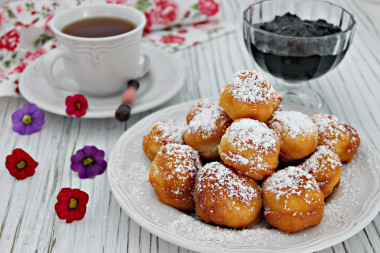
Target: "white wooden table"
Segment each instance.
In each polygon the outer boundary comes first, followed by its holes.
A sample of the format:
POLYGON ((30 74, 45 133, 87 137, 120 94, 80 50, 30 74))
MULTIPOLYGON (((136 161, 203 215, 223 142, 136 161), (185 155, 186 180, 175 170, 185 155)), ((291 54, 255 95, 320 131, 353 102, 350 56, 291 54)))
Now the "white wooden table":
MULTIPOLYGON (((113 119, 81 119, 69 118, 47 113, 45 117, 46 123, 41 132, 28 136, 20 136, 12 131, 11 114, 25 103, 25 99, 7 98, 0 98, 0 203, 0 252, 150 252, 190 252, 167 242, 151 234, 140 227, 124 213, 110 192, 106 173, 93 179, 81 180, 70 169, 70 157, 77 150, 86 145, 94 145, 106 151, 106 161, 114 144, 121 134, 136 122, 155 111, 180 102, 206 97, 217 96, 226 80, 237 70, 256 68, 255 64, 244 47, 240 28, 235 32, 203 44, 178 52, 185 63, 188 76, 184 86, 175 98, 160 107, 134 116, 125 125, 113 119), (85 218, 78 222, 67 224, 56 216, 54 209, 57 193, 64 187, 79 188, 87 192, 90 197, 85 218), (5 157, 18 147, 25 149, 40 163, 34 176, 22 181, 17 181, 10 176, 4 165, 5 157)), ((341 118, 357 129, 361 137, 374 145, 378 152, 380 151, 380 31, 366 15, 355 0, 336 2, 345 7, 356 16, 357 28, 354 42, 345 59, 337 68, 321 78, 308 83, 311 88, 321 93, 327 102, 326 111, 341 118)), ((378 215, 367 227, 353 237, 321 252, 380 252, 380 216, 378 215)), ((240 20, 240 13, 248 3, 248 1, 223 1, 223 19, 233 21, 240 20)))

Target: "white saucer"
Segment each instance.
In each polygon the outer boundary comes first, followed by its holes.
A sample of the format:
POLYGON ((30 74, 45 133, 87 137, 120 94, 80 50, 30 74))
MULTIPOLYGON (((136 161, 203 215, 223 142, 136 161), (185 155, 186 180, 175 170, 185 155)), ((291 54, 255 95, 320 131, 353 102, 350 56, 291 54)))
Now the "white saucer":
MULTIPOLYGON (((150 59, 150 70, 145 76, 139 79, 140 87, 136 96, 136 101, 132 109, 132 114, 136 114, 153 108, 171 99, 180 89, 184 85, 185 73, 182 62, 176 57, 157 48, 149 48, 148 51, 144 49, 144 54, 148 55, 150 59)), ((21 93, 29 102, 34 103, 41 109, 59 115, 67 116, 65 101, 66 97, 81 92, 67 91, 56 88, 49 85, 42 71, 42 61, 44 56, 41 57, 29 64, 20 77, 19 88, 21 93)), ((89 107, 84 118, 105 118, 114 117, 115 111, 121 103, 121 98, 123 91, 119 94, 104 98, 94 97, 84 94, 88 101, 89 107)), ((58 80, 67 78, 64 71, 62 60, 57 60, 56 64, 53 71, 58 80)))

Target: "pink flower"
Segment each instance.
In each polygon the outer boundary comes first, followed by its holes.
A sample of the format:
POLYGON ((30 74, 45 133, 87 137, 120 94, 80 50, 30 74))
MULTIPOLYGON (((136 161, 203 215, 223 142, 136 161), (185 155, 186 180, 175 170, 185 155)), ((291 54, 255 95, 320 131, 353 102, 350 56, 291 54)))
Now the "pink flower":
POLYGON ((0 77, 2 80, 5 76, 6 78, 7 72, 6 70, 0 70, 0 77))
POLYGON ((20 40, 20 35, 19 31, 15 28, 0 37, 0 49, 5 49, 12 52, 16 49, 20 40))
POLYGON ((1 8, 0 11, 0 28, 2 27, 3 23, 7 22, 8 21, 7 17, 6 13, 7 15, 7 11, 6 10, 1 8))
POLYGON ((49 24, 51 20, 54 16, 55 15, 51 15, 47 17, 43 27, 45 31, 49 33, 53 33, 49 25, 49 24))
POLYGON ((164 36, 160 39, 160 43, 161 42, 165 44, 179 43, 183 43, 186 39, 183 37, 175 35, 167 35, 169 36, 164 36))
POLYGON ((198 10, 202 13, 207 16, 212 16, 218 13, 219 9, 219 7, 218 3, 213 0, 199 0, 198 6, 198 10))
POLYGON ((213 20, 209 21, 206 21, 192 24, 194 28, 202 30, 212 28, 217 26, 221 23, 220 22, 219 20, 213 20))
POLYGON ((106 3, 111 4, 126 4, 127 2, 127 0, 106 0, 106 3))
POLYGON ((179 8, 176 2, 175 2, 171 0, 155 0, 156 7, 153 10, 152 8, 153 24, 166 25, 168 25, 175 22, 177 19, 179 15, 179 8))
POLYGON ((19 13, 20 13, 24 10, 23 9, 21 5, 17 5, 16 7, 16 11, 19 13))

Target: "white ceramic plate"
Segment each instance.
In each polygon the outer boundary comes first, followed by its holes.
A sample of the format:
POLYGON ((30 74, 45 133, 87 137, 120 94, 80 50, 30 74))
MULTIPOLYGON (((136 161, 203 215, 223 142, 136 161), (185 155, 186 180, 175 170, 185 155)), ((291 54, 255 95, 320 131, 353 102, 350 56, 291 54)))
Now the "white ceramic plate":
MULTIPOLYGON (((151 65, 148 74, 139 79, 140 87, 136 95, 136 101, 131 113, 136 114, 153 108, 171 99, 180 89, 184 85, 185 74, 182 62, 175 56, 165 52, 160 49, 152 47, 144 51, 150 58, 151 65)), ((65 100, 67 96, 76 94, 77 92, 66 91, 55 88, 49 85, 42 71, 42 61, 44 56, 42 56, 31 63, 24 71, 20 78, 19 88, 21 93, 29 102, 34 103, 40 108, 49 112, 60 115, 67 116, 66 111, 65 100)), ((104 98, 86 96, 89 106, 88 110, 84 118, 105 118, 114 117, 115 111, 121 103, 121 98, 123 91, 119 94, 104 98)), ((63 79, 67 78, 61 60, 58 60, 53 70, 57 79, 63 79)))
MULTIPOLYGON (((380 210, 380 160, 377 154, 371 146, 363 141, 353 161, 343 167, 340 185, 326 201, 323 220, 320 224, 297 233, 287 234, 275 229, 268 229, 265 221, 258 225, 248 229, 238 230, 217 227, 200 222, 195 215, 186 214, 160 202, 149 182, 149 174, 151 162, 142 150, 142 137, 158 120, 166 118, 179 120, 185 123, 185 118, 188 110, 195 102, 191 101, 167 108, 150 115, 140 121, 122 135, 114 147, 108 163, 108 177, 111 190, 114 196, 124 211, 136 222, 150 232, 172 243, 192 250, 205 252, 308 252, 320 250, 336 244, 354 235, 371 222, 380 210)), ((302 108, 284 105, 285 110, 298 110, 310 115, 314 113, 302 108)))

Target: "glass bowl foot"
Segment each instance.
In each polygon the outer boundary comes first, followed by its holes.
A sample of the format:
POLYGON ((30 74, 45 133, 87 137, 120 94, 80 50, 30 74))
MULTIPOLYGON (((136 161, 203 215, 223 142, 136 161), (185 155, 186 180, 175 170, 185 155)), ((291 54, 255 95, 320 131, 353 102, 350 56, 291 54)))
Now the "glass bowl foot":
POLYGON ((325 104, 324 100, 319 93, 312 90, 300 89, 296 89, 298 90, 284 91, 279 91, 280 96, 281 96, 284 102, 289 102, 301 105, 317 111, 322 111, 323 108, 325 104))

